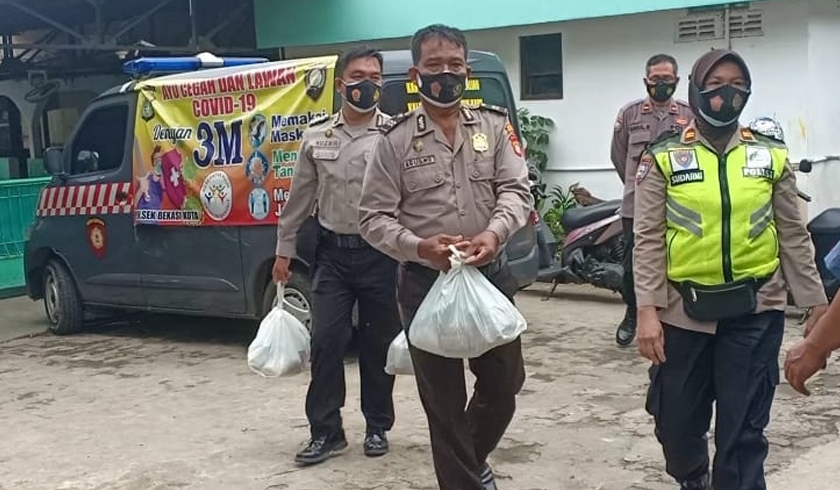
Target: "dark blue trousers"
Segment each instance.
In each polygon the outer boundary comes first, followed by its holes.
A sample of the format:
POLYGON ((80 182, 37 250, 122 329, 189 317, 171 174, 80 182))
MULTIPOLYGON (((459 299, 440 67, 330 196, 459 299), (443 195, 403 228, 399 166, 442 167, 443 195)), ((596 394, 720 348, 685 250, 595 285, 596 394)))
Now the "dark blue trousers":
POLYGON ((369 246, 342 247, 322 239, 318 246, 312 279, 313 293, 311 349, 311 379, 306 400, 306 413, 313 437, 333 435, 343 428, 340 410, 344 405, 346 394, 344 356, 353 334, 352 315, 354 305, 358 300, 359 312, 359 367, 361 379, 361 407, 368 429, 391 430, 395 418, 392 396, 394 377, 384 372, 388 347, 402 328, 396 300, 396 261, 369 246))
POLYGON ((712 467, 712 481, 714 490, 765 490, 764 462, 768 453, 768 442, 763 433, 769 421, 771 407, 779 377, 778 359, 784 330, 784 313, 773 311, 720 322, 715 335, 694 332, 668 325, 664 325, 666 363, 650 368, 651 381, 646 404, 647 411, 655 417, 656 435, 663 448, 667 472, 679 482, 695 480, 708 474, 710 465, 707 435, 710 428, 713 402, 716 406, 715 456, 712 467))

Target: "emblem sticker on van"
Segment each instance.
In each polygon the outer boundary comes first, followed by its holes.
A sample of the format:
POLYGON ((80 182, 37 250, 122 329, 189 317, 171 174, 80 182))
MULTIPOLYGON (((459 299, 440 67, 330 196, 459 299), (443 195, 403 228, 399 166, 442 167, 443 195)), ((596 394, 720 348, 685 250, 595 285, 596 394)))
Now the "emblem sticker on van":
POLYGON ((105 221, 97 217, 93 217, 88 219, 86 223, 88 242, 94 254, 98 259, 102 259, 106 251, 107 242, 106 227, 105 221))

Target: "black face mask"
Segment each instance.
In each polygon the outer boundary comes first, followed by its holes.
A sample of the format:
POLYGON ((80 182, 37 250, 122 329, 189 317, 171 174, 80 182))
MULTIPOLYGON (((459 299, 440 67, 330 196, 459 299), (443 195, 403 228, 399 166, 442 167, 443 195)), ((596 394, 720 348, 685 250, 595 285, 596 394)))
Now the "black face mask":
POLYGON ((751 94, 749 90, 740 89, 731 85, 727 85, 711 90, 702 91, 692 83, 689 90, 693 105, 697 108, 698 116, 711 126, 720 128, 731 126, 737 122, 751 94))
POLYGON ((458 103, 463 96, 467 78, 466 74, 457 74, 449 72, 445 72, 437 74, 419 74, 418 87, 421 94, 427 101, 436 106, 441 107, 450 107, 458 103))
POLYGON ((648 94, 654 101, 662 103, 670 99, 676 91, 677 83, 675 82, 665 82, 661 81, 653 84, 649 83, 647 85, 648 94))
POLYGON ((345 82, 345 87, 344 96, 347 103, 357 111, 362 113, 366 113, 375 109, 379 101, 381 93, 381 86, 369 79, 356 82, 345 82))

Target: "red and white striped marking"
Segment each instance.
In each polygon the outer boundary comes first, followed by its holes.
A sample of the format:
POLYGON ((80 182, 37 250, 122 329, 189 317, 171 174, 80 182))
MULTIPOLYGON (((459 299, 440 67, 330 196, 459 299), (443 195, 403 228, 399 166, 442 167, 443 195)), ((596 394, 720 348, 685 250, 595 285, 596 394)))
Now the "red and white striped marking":
POLYGON ((48 187, 41 191, 36 213, 38 217, 55 216, 62 216, 122 214, 132 213, 132 203, 130 195, 131 186, 130 182, 102 184, 48 187), (120 191, 128 197, 118 201, 117 195, 120 191))

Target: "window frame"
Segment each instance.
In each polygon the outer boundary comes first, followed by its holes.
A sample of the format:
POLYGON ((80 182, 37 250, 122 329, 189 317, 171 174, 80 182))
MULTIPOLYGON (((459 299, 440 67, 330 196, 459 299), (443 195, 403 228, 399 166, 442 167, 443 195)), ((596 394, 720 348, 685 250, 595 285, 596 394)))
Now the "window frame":
POLYGON ((65 160, 65 170, 69 178, 81 178, 103 176, 119 173, 125 165, 127 152, 133 136, 133 119, 135 115, 132 109, 136 109, 130 101, 122 97, 90 104, 83 114, 68 141, 64 146, 65 160), (96 112, 122 106, 126 112, 124 143, 122 149, 122 157, 118 165, 112 168, 83 172, 75 172, 76 161, 78 156, 74 150, 85 126, 96 112))
POLYGON ((562 33, 558 33, 539 34, 523 36, 519 36, 520 100, 525 101, 550 100, 564 100, 563 37, 562 33), (558 60, 559 71, 528 73, 528 66, 531 60, 528 48, 528 42, 538 38, 556 38, 559 45, 558 60), (541 76, 559 76, 559 92, 542 94, 536 94, 528 92, 529 82, 532 78, 541 76))

